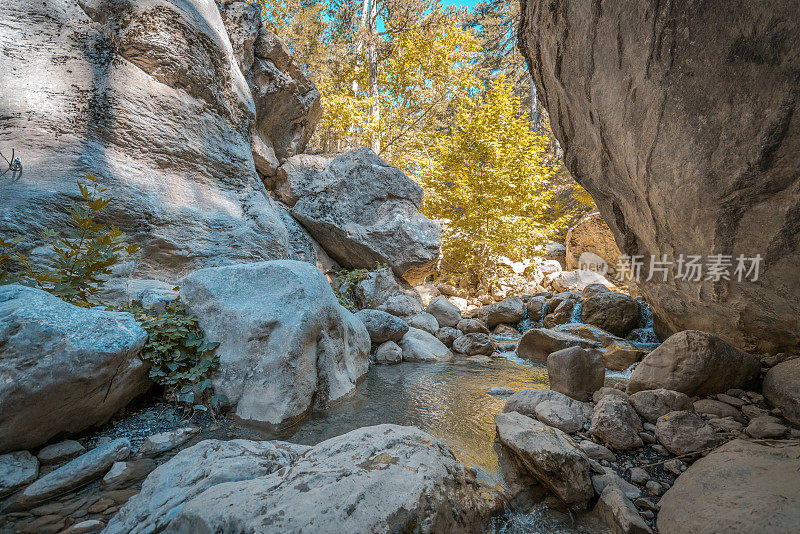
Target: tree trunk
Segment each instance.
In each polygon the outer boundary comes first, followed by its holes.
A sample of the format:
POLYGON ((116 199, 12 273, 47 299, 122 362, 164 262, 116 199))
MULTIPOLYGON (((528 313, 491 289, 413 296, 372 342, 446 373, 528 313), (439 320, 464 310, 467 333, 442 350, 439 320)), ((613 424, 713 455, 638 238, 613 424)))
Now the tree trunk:
POLYGON ((540 128, 539 124, 538 111, 538 103, 537 98, 536 87, 532 76, 530 76, 531 96, 531 121, 535 132, 538 132, 540 128))

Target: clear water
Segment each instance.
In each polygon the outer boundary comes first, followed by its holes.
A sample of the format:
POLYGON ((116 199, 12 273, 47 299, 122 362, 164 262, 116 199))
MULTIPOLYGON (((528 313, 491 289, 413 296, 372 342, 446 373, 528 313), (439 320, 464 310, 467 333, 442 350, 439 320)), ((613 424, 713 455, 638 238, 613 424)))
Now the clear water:
POLYGON ((573 323, 578 324, 582 323, 582 304, 580 300, 575 302, 573 307, 569 321, 569 323, 573 323))
POLYGON ((639 328, 635 329, 628 335, 628 339, 637 343, 648 345, 654 345, 649 349, 652 349, 660 343, 654 331, 654 322, 652 310, 647 302, 641 301, 640 306, 641 314, 639 328))

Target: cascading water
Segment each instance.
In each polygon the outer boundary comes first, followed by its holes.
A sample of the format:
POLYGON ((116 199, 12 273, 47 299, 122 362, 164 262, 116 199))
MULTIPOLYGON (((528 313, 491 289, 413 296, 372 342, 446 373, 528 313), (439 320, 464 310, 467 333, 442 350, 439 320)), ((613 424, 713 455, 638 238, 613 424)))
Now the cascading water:
POLYGON ((580 300, 577 300, 574 305, 572 309, 571 315, 569 321, 569 323, 577 324, 582 323, 582 304, 580 300))
POLYGON ((632 330, 627 339, 636 343, 647 344, 654 344, 658 345, 660 342, 657 337, 654 330, 654 322, 652 309, 646 301, 642 300, 640 302, 640 324, 639 328, 632 330))

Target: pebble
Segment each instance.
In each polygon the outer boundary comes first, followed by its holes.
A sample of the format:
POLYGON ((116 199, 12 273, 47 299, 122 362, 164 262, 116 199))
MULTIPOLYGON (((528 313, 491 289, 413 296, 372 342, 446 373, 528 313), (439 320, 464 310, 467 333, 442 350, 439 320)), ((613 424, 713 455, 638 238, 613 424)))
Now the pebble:
POLYGON ((734 407, 739 408, 745 404, 743 400, 737 397, 732 396, 725 394, 718 394, 717 397, 718 400, 734 407))
POLYGON ((654 433, 656 429, 656 425, 652 423, 647 422, 643 422, 643 428, 644 430, 649 432, 654 433))
POLYGON ((633 483, 641 485, 645 483, 650 480, 650 475, 643 469, 638 467, 630 469, 630 476, 633 483))
POLYGON ((495 396, 510 396, 515 392, 509 388, 505 387, 495 386, 496 387, 491 387, 487 390, 487 394, 495 396))
POLYGON ((653 444, 657 442, 657 441, 654 435, 648 432, 642 432, 638 433, 640 437, 644 443, 653 444))
POLYGON ((646 498, 643 497, 635 499, 634 503, 638 508, 648 510, 655 511, 659 511, 659 505, 646 498))
POLYGON ((643 518, 648 519, 653 519, 655 516, 654 512, 650 510, 643 510, 640 514, 643 518))
POLYGON ((663 492, 662 485, 655 481, 649 479, 645 485, 645 489, 651 494, 656 496, 660 496, 663 492))
POLYGON ((81 444, 74 440, 66 440, 61 442, 49 445, 41 449, 37 455, 40 462, 44 465, 59 463, 77 457, 86 452, 86 448, 81 444))
POLYGON ((783 437, 787 430, 780 420, 774 417, 766 416, 752 419, 745 432, 752 437, 757 439, 776 438, 783 437))
POLYGON ((668 461, 663 464, 664 469, 669 472, 676 475, 680 475, 685 468, 686 468, 682 461, 677 458, 675 458, 668 461))
POLYGON ((769 412, 764 409, 754 405, 746 405, 741 408, 741 411, 750 419, 754 419, 760 417, 768 416, 769 412))
POLYGON ((659 444, 657 444, 652 446, 652 449, 660 455, 663 456, 669 456, 669 454, 663 446, 659 444))

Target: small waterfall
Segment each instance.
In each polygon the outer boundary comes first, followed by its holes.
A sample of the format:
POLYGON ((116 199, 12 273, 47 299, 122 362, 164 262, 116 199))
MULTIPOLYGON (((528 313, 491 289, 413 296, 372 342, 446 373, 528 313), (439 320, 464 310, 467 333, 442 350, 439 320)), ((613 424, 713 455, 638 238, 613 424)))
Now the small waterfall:
POLYGON ((571 315, 568 323, 578 324, 582 323, 582 304, 580 300, 577 300, 574 305, 572 309, 571 315))
POLYGON ((646 301, 642 300, 640 302, 640 323, 639 328, 635 329, 628 335, 627 339, 636 343, 649 344, 658 344, 660 343, 654 331, 654 323, 652 309, 646 301))
POLYGON ((547 302, 544 303, 541 314, 541 318, 537 321, 533 320, 529 315, 526 307, 524 319, 519 323, 518 330, 523 334, 529 330, 536 328, 543 328, 543 318, 550 313, 549 307, 547 302))

